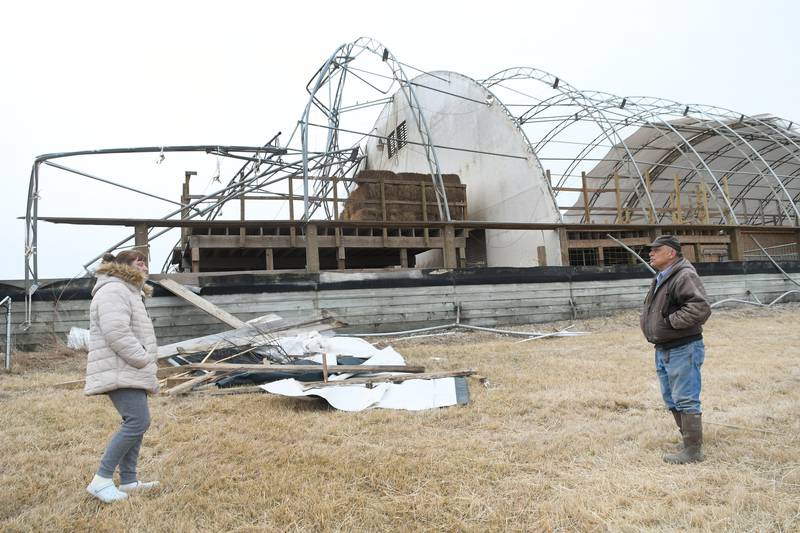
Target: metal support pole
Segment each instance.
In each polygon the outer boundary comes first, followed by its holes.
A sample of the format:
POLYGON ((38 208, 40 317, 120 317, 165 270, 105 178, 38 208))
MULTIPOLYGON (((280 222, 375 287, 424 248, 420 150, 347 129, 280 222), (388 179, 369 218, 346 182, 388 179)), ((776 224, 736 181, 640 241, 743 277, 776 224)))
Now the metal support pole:
POLYGON ((0 306, 4 305, 7 306, 6 325, 6 348, 4 360, 4 367, 7 372, 11 372, 11 349, 12 345, 11 330, 11 322, 12 318, 11 311, 12 302, 10 297, 6 296, 1 303, 0 301, 0 306))
POLYGON ((630 253, 638 260, 648 268, 654 275, 658 273, 650 266, 649 262, 644 259, 632 249, 622 242, 609 234, 607 234, 607 237, 613 240, 619 244, 630 253))

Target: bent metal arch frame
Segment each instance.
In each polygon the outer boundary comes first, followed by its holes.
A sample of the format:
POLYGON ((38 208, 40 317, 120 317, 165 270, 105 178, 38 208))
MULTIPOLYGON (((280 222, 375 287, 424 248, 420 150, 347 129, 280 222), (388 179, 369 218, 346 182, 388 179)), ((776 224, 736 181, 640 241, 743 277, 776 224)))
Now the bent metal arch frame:
MULTIPOLYGON (((681 183, 682 189, 691 183, 700 183, 717 205, 721 224, 754 224, 770 205, 774 204, 776 225, 800 225, 798 178, 800 174, 800 137, 790 121, 776 117, 754 116, 714 106, 682 103, 654 97, 623 97, 602 92, 578 90, 552 74, 535 68, 517 67, 498 72, 482 82, 488 87, 503 87, 514 94, 529 98, 529 104, 513 116, 521 129, 532 123, 551 125, 534 146, 539 158, 546 161, 549 144, 563 143, 566 130, 578 122, 592 123, 600 130, 597 135, 582 142, 570 142, 580 147, 558 180, 558 189, 568 182, 578 167, 601 162, 588 156, 596 149, 604 147, 610 151, 602 160, 607 163, 612 162, 611 171, 595 178, 602 180, 601 187, 609 187, 615 173, 628 164, 634 171, 627 177, 634 181, 633 193, 626 196, 624 205, 657 214, 657 223, 665 220, 664 209, 658 210, 655 196, 664 197, 664 191, 647 189, 644 171, 660 174, 671 168, 684 174, 681 183), (554 96, 540 99, 511 86, 518 81, 538 82, 556 92, 554 96), (655 134, 641 146, 631 142, 631 128, 650 128, 655 134), (569 103, 580 111, 573 114, 545 115, 549 111, 569 103), (742 208, 747 194, 756 194, 757 208, 746 213, 742 208), (641 157, 647 151, 660 151, 663 155, 654 163, 641 157), (712 142, 720 146, 710 152, 703 151, 712 142), (721 183, 723 176, 733 183, 729 189, 721 183)), ((591 195, 590 205, 600 205, 600 192, 591 195)))

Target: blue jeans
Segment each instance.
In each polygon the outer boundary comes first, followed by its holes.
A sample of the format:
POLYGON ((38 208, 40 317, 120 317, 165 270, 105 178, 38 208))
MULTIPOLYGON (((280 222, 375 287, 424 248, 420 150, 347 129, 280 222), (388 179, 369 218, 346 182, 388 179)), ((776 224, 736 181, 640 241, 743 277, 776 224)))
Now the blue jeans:
POLYGON ((701 384, 701 370, 705 353, 703 340, 702 339, 668 350, 655 350, 655 365, 663 399, 668 409, 687 413, 700 414, 701 410, 700 398, 701 384))

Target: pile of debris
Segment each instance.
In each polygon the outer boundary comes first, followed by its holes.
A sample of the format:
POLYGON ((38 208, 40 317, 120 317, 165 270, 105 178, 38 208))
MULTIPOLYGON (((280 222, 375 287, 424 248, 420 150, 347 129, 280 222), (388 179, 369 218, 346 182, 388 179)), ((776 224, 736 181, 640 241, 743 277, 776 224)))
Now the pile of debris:
POLYGON ((335 336, 333 330, 343 324, 323 314, 302 322, 285 320, 275 315, 267 315, 227 332, 182 342, 159 348, 159 358, 172 365, 159 370, 163 392, 168 395, 202 394, 211 395, 265 392, 288 396, 320 396, 337 409, 355 411, 371 408, 418 410, 468 403, 469 395, 466 377, 473 374, 474 370, 427 373, 422 366, 408 366, 402 356, 391 347, 378 349, 363 339, 335 336))

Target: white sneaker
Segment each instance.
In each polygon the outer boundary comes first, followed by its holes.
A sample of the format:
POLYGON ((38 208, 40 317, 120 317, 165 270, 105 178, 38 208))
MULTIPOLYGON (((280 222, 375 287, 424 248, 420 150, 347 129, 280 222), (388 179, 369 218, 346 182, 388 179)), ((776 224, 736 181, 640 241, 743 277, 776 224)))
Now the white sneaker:
POLYGON ((128 496, 125 492, 121 492, 114 484, 113 480, 109 478, 105 478, 95 475, 91 482, 86 488, 87 492, 105 503, 109 503, 120 500, 124 500, 128 498, 128 496))
POLYGON ((119 486, 119 490, 127 493, 133 491, 146 490, 154 488, 160 485, 159 481, 143 482, 138 480, 132 483, 122 484, 119 486))

